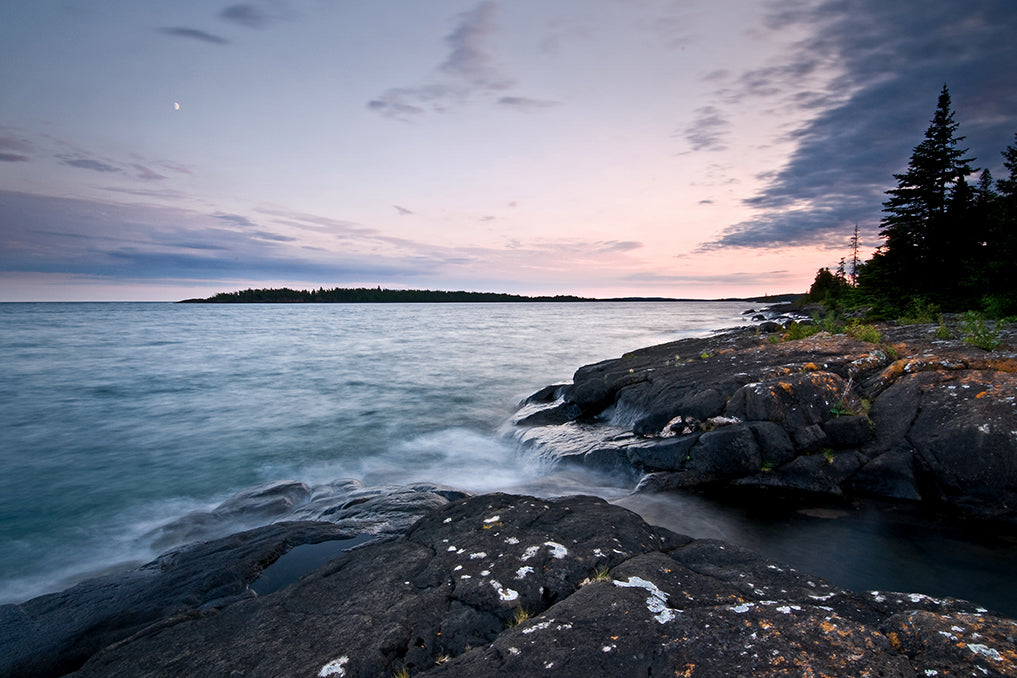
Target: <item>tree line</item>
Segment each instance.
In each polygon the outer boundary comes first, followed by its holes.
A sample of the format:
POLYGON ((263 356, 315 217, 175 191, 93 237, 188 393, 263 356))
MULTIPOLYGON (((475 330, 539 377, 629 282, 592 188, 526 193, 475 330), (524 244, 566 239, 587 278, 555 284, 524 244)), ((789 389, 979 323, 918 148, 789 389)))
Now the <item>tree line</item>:
POLYGON ((398 290, 378 288, 345 288, 337 287, 332 289, 300 290, 286 288, 264 289, 249 289, 233 292, 223 292, 204 299, 187 299, 181 303, 418 303, 507 302, 567 302, 592 301, 585 298, 569 295, 527 297, 520 295, 485 292, 416 290, 398 290))
POLYGON ((849 265, 843 258, 836 272, 820 268, 807 299, 835 305, 868 306, 878 315, 899 316, 907 307, 922 303, 953 311, 982 310, 998 318, 1017 314, 1017 139, 1001 153, 1007 176, 996 181, 988 169, 979 170, 972 165, 977 159, 968 156, 951 103, 948 87, 944 85, 933 117, 922 141, 913 150, 906 171, 894 175, 896 186, 886 191, 880 234, 883 243, 868 261, 858 261, 858 227, 851 238, 852 258, 849 265))

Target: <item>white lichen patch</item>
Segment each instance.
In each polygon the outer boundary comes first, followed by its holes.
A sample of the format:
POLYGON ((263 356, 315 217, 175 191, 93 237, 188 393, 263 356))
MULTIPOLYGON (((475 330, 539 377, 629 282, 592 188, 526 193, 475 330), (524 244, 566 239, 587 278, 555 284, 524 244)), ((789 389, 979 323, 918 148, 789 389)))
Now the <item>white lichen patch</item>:
POLYGON ((787 606, 776 607, 776 611, 785 614, 790 614, 793 610, 797 611, 801 611, 801 608, 797 605, 793 605, 787 606))
POLYGON ((451 517, 447 517, 443 522, 443 524, 449 524, 452 522, 452 518, 451 517))
POLYGON ((1003 661, 1003 657, 996 649, 987 647, 986 645, 980 644, 967 644, 967 648, 976 654, 996 661, 1003 661))
POLYGON ((453 545, 450 545, 447 549, 448 552, 453 552, 457 551, 457 547, 453 545))
POLYGON ((602 647, 602 652, 607 653, 611 652, 612 650, 616 649, 616 645, 612 644, 613 645, 607 645, 602 647))
POLYGON ((541 630, 547 629, 554 621, 554 619, 550 619, 534 624, 523 630, 522 633, 527 635, 535 632, 541 630))
POLYGON ((529 574, 534 572, 534 568, 530 566, 526 566, 519 568, 516 572, 515 579, 523 579, 529 574))
POLYGON ((472 560, 482 559, 487 557, 487 552, 477 552, 475 553, 471 553, 468 557, 472 560))
POLYGON ((510 588, 503 587, 498 581, 493 579, 488 583, 497 591, 500 600, 508 602, 519 598, 518 592, 510 588))
POLYGON ((986 435, 990 434, 990 428, 988 423, 983 424, 977 427, 977 430, 986 435))
POLYGON ((664 624, 674 619, 679 611, 669 608, 666 603, 669 595, 650 581, 632 575, 627 581, 613 580, 614 586, 629 588, 643 588, 651 594, 646 601, 647 608, 654 617, 660 624, 664 624))
POLYGON ((522 554, 519 559, 523 561, 528 560, 533 557, 539 552, 540 548, 539 546, 531 546, 526 548, 522 554))
POLYGON ((520 544, 518 538, 512 537, 509 537, 504 540, 505 544, 514 545, 520 544))
POLYGON ((566 557, 569 551, 562 545, 556 542, 548 541, 544 545, 550 548, 552 557, 556 559, 562 559, 566 557))
POLYGON ((821 601, 826 601, 833 597, 834 597, 835 593, 830 593, 823 595, 810 595, 809 597, 814 600, 821 601))
POLYGON ((511 655, 520 655, 521 653, 520 649, 515 647, 509 647, 507 652, 511 655))
POLYGON ((735 613, 742 614, 747 612, 754 607, 755 607, 755 603, 745 603, 735 606, 731 606, 729 609, 735 613))
POLYGON ((597 548, 596 547, 593 551, 593 555, 596 557, 600 558, 605 557, 605 555, 602 550, 603 549, 597 548))
POLYGON ((331 676, 338 676, 341 678, 345 675, 345 666, 350 660, 348 656, 343 656, 331 661, 324 665, 317 675, 320 678, 325 678, 331 676))
POLYGON ((487 569, 480 571, 480 576, 485 577, 490 575, 490 570, 485 570, 487 569))

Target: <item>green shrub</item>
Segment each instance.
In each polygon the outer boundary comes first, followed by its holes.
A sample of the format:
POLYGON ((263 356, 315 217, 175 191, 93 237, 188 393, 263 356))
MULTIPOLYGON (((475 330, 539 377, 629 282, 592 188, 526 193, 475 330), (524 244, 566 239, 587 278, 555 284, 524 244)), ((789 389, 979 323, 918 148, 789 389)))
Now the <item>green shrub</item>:
POLYGON ((934 335, 936 339, 943 340, 948 340, 953 338, 953 334, 945 324, 941 321, 939 325, 936 329, 934 335))
POLYGON ((969 311, 963 315, 962 326, 964 332, 963 341, 979 348, 990 351, 997 347, 1000 342, 998 328, 986 324, 983 314, 973 311, 969 311))
POLYGON ((937 305, 921 297, 914 297, 897 320, 901 324, 905 325, 918 324, 926 324, 937 322, 940 318, 940 310, 937 305))
POLYGON ((787 339, 792 341, 806 338, 814 335, 821 331, 820 327, 814 324, 804 324, 797 322, 790 322, 786 328, 786 333, 787 339))
POLYGON ((1017 295, 986 295, 982 300, 985 313, 989 318, 1000 319, 1017 316, 1017 295))
POLYGON ((877 344, 882 341, 882 335, 875 326, 867 324, 863 324, 856 320, 852 320, 846 327, 847 334, 860 341, 877 344))

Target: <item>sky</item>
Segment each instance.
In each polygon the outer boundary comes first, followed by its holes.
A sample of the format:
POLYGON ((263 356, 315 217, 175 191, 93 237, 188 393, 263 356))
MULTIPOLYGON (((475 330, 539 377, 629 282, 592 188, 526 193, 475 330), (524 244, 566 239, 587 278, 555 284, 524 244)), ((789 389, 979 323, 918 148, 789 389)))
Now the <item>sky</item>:
POLYGON ((866 257, 877 245, 882 202, 929 124, 945 83, 975 166, 1002 176, 1001 151, 1015 140, 1017 121, 1017 3, 1012 0, 365 0, 263 0, 237 3, 202 0, 40 0, 0 3, 0 301, 174 300, 248 288, 357 286, 593 296, 739 297, 806 291, 817 270, 851 256, 849 240, 857 223, 866 257))

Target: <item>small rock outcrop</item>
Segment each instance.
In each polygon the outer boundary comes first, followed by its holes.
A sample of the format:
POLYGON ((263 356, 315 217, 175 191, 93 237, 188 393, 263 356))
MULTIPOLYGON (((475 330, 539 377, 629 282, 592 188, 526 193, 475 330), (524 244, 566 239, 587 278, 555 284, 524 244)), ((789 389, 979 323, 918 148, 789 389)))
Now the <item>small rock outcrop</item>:
POLYGON ((632 512, 586 496, 553 500, 498 494, 459 500, 422 518, 403 538, 353 549, 284 590, 166 619, 96 653, 74 676, 85 677, 210 675, 387 677, 401 673, 413 676, 633 676, 968 675, 1017 676, 1017 623, 961 601, 933 599, 919 594, 853 593, 721 542, 693 539, 648 525, 632 512))
POLYGON ((515 437, 549 457, 631 473, 643 491, 716 484, 739 485, 838 495, 852 493, 946 505, 979 517, 1017 521, 1017 353, 1006 345, 1017 345, 1014 327, 1003 333, 1004 345, 990 352, 956 341, 935 341, 934 326, 883 327, 884 341, 877 345, 843 335, 818 334, 798 341, 773 341, 779 336, 741 330, 653 347, 578 369, 571 384, 545 388, 524 402, 516 418, 515 437))
POLYGON ((468 494, 431 483, 398 487, 366 487, 354 480, 343 480, 313 488, 294 482, 273 483, 239 493, 210 512, 195 513, 168 524, 153 535, 157 542, 204 538, 172 550, 141 568, 88 580, 62 592, 44 595, 19 604, 0 605, 0 676, 60 676, 76 669, 96 651, 164 620, 203 614, 203 610, 221 608, 266 591, 280 588, 319 566, 322 557, 333 556, 369 541, 391 540, 401 535, 423 515, 468 494), (239 517, 248 521, 274 519, 280 522, 220 537, 239 517))

